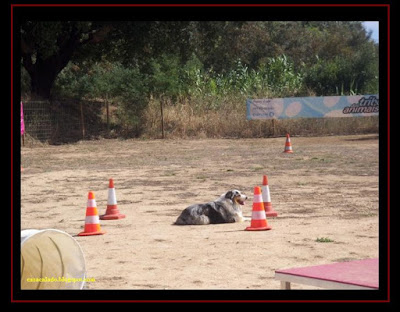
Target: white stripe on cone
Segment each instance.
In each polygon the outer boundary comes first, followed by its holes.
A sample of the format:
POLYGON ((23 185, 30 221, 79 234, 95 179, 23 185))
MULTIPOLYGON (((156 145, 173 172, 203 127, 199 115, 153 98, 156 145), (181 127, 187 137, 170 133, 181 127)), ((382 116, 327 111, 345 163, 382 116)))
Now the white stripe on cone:
POLYGON ((261 194, 257 194, 255 195, 254 196, 253 201, 254 203, 258 203, 263 202, 262 197, 262 195, 261 194))
POLYGON ((85 223, 88 224, 97 224, 101 223, 99 221, 99 216, 97 215, 93 216, 86 216, 85 219, 85 223))
POLYGON ((96 204, 96 200, 94 199, 88 199, 87 203, 87 207, 97 207, 96 204))
POLYGON ((252 219, 255 220, 262 220, 266 219, 266 215, 265 210, 261 210, 263 211, 252 211, 252 219))
POLYGON ((115 192, 115 188, 109 188, 108 191, 108 200, 107 204, 110 205, 117 205, 117 201, 115 192))
POLYGON ((262 196, 263 202, 271 202, 270 191, 269 192, 269 187, 268 185, 264 185, 261 187, 262 191, 262 196))

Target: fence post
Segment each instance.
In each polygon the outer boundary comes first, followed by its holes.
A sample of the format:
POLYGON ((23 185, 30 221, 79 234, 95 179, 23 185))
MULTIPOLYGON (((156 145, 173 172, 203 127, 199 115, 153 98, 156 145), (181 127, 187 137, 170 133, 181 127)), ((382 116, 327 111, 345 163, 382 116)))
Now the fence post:
POLYGON ((276 120, 274 117, 272 120, 272 127, 273 137, 276 137, 276 120))
POLYGON ((82 133, 82 139, 85 139, 85 132, 86 132, 85 130, 84 115, 82 102, 80 102, 81 117, 82 133))
POLYGON ((107 129, 109 132, 110 124, 109 108, 109 103, 108 98, 107 96, 105 101, 106 103, 106 117, 107 129))
POLYGON ((162 139, 166 138, 165 137, 164 130, 164 119, 163 108, 163 104, 164 100, 162 96, 160 99, 161 116, 161 123, 162 135, 162 139))

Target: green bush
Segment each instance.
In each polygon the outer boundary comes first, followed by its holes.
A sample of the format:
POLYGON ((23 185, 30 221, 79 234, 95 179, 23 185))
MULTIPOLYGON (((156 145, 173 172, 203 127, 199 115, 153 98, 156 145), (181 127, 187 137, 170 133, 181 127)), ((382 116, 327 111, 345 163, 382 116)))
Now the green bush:
MULTIPOLYGON (((160 113, 160 105, 177 107, 166 112, 177 112, 182 115, 175 122, 171 116, 164 117, 171 122, 166 124, 166 129, 172 129, 184 123, 183 114, 188 118, 187 122, 198 116, 198 129, 207 135, 217 135, 217 115, 229 111, 236 111, 245 121, 245 102, 247 98, 263 98, 320 95, 359 94, 363 92, 371 94, 377 92, 377 67, 371 54, 366 50, 361 50, 351 59, 342 55, 326 60, 316 56, 312 66, 301 65, 296 67, 290 57, 283 54, 276 57, 264 58, 256 69, 252 69, 238 58, 233 67, 220 74, 211 68, 206 69, 198 58, 193 54, 184 64, 175 54, 164 54, 150 60, 146 71, 134 65, 125 66, 120 63, 103 61, 85 66, 69 65, 59 74, 53 94, 59 98, 71 98, 81 100, 96 100, 113 109, 110 117, 107 121, 108 127, 128 136, 137 136, 149 126, 148 119, 151 127, 159 127, 160 113), (216 118, 212 131, 201 130, 201 120, 213 112, 218 114, 209 118, 216 118), (153 106, 144 114, 151 102, 153 106)), ((222 132, 233 132, 229 127, 225 127, 222 132)), ((183 129, 191 129, 185 125, 183 129)), ((244 132, 238 131, 237 136, 244 132)), ((149 132, 155 133, 156 129, 149 132)), ((234 119, 240 118, 235 115, 234 119)))

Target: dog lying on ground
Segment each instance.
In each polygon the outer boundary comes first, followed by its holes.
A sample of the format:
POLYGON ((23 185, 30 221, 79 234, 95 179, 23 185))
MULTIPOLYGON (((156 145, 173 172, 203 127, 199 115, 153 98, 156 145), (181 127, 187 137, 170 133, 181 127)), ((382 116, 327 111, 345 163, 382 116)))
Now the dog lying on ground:
POLYGON ((190 206, 183 210, 181 214, 177 219, 175 223, 177 225, 196 225, 213 224, 226 223, 241 222, 249 219, 244 217, 240 206, 245 204, 247 196, 236 190, 231 190, 221 195, 219 198, 214 201, 202 204, 195 204, 190 206))

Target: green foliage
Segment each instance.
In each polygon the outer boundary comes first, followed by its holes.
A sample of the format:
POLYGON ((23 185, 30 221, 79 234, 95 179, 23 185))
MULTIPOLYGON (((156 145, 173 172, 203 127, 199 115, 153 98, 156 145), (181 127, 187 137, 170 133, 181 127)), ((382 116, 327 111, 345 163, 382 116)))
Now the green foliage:
POLYGON ((317 242, 324 243, 328 243, 333 242, 335 241, 327 237, 319 237, 321 238, 317 238, 316 241, 317 242))
POLYGON ((316 94, 322 96, 335 95, 372 94, 378 92, 378 77, 376 61, 374 56, 366 56, 364 52, 355 53, 353 58, 346 58, 342 56, 337 56, 331 60, 323 60, 317 56, 317 60, 315 64, 305 71, 305 83, 309 89, 314 90, 316 94))
POLYGON ((59 98, 71 98, 77 100, 83 100, 102 99, 105 103, 113 106, 117 106, 115 113, 117 127, 121 128, 125 132, 138 128, 140 121, 140 115, 142 111, 146 106, 148 102, 148 92, 144 77, 136 67, 127 68, 118 63, 103 62, 94 64, 92 67, 79 66, 71 64, 64 69, 57 78, 53 96, 59 98))
MULTIPOLYGON (((78 100, 85 98, 88 95, 93 93, 95 81, 94 77, 86 70, 82 69, 78 66, 72 63, 69 63, 68 66, 63 69, 58 76, 54 87, 52 91, 54 97, 61 98, 68 98, 78 100)), ((82 68, 86 68, 83 65, 82 68)))
MULTIPOLYGON (((52 98, 70 98, 78 100, 99 100, 114 106, 113 126, 126 130, 140 128, 143 110, 148 106, 150 99, 173 105, 189 102, 194 112, 215 111, 227 108, 248 98, 323 95, 368 94, 378 93, 378 45, 371 41, 359 22, 220 22, 148 22, 100 23, 88 22, 26 23, 21 32, 26 52, 34 46, 36 50, 29 57, 34 64, 37 58, 49 57, 61 51, 55 36, 60 36, 67 41, 74 33, 79 34, 80 42, 89 42, 78 49, 71 60, 58 75, 52 90, 52 98), (98 48, 93 50, 93 40, 98 48)), ((28 87, 31 71, 22 71, 22 87, 28 87)), ((23 65, 29 67, 29 62, 24 59, 23 65)))
POLYGON ((239 95, 245 97, 262 96, 267 94, 282 95, 288 96, 296 94, 301 91, 303 80, 302 74, 295 71, 293 64, 285 55, 274 58, 269 58, 256 69, 251 69, 239 59, 236 62, 234 67, 224 73, 217 73, 212 70, 205 70, 201 63, 195 57, 187 62, 183 69, 183 77, 181 90, 185 90, 189 96, 199 97, 212 96, 218 98, 230 94, 239 95))
POLYGON ((159 58, 150 60, 150 65, 151 73, 147 77, 147 81, 149 86, 149 90, 153 95, 161 97, 165 97, 176 98, 181 92, 181 86, 180 75, 181 73, 179 63, 179 59, 176 55, 171 55, 163 54, 159 58))
POLYGON ((304 70, 305 79, 305 83, 308 89, 312 90, 318 95, 336 95, 369 94, 378 93, 378 78, 379 72, 378 45, 371 41, 368 35, 362 27, 360 22, 329 22, 323 27, 319 25, 317 38, 324 40, 316 47, 313 59, 310 59, 304 70))
MULTIPOLYGON (((136 133, 140 123, 140 116, 142 111, 146 106, 148 102, 147 93, 148 95, 147 87, 144 81, 144 76, 139 72, 138 68, 125 68, 120 64, 116 64, 108 74, 113 77, 107 81, 109 81, 108 86, 104 87, 105 92, 109 91, 111 95, 113 103, 118 103, 116 112, 117 122, 124 132, 128 132, 134 129, 136 133)), ((106 85, 103 78, 101 85, 106 85)), ((106 73, 105 78, 109 77, 106 73)))
POLYGON ((303 78, 301 73, 295 71, 293 63, 284 55, 274 58, 268 59, 267 63, 261 66, 260 71, 266 79, 267 85, 275 93, 280 96, 293 96, 299 93, 303 86, 303 78))

